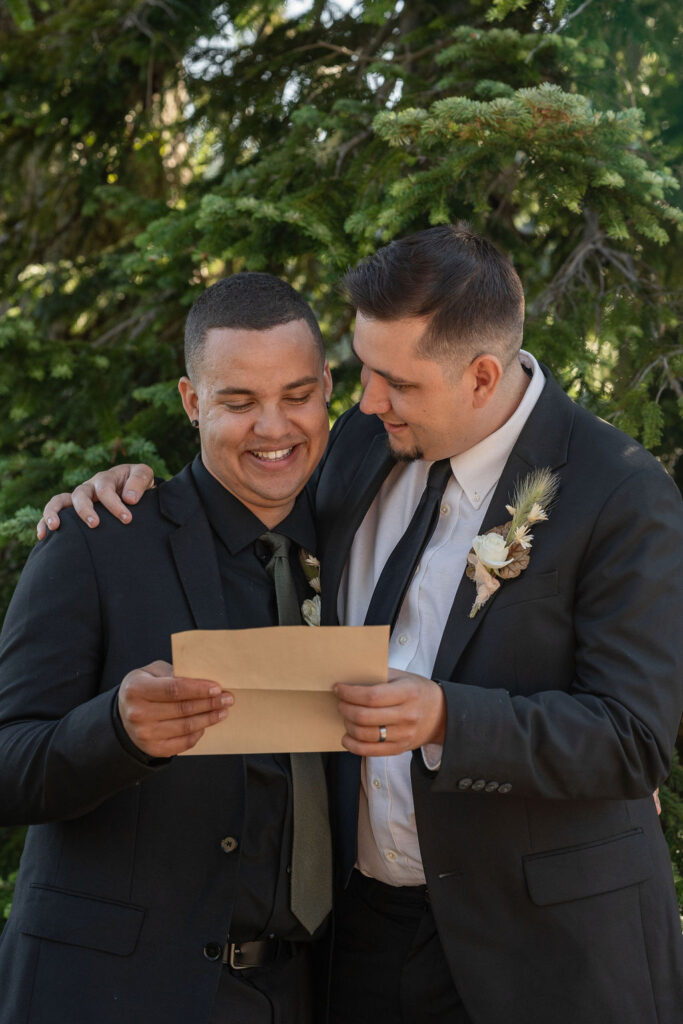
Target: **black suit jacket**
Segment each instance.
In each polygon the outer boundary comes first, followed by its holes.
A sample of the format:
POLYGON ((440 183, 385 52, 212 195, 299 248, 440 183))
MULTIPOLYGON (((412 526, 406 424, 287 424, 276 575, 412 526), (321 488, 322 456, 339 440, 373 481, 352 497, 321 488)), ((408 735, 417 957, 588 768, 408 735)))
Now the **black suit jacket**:
POLYGON ((161 1024, 207 1021, 222 967, 213 957, 228 934, 239 862, 244 806, 244 766, 242 757, 189 757, 147 764, 121 746, 111 715, 117 687, 128 671, 157 659, 171 660, 170 633, 178 630, 226 627, 226 611, 211 532, 188 469, 143 498, 129 527, 103 513, 101 528, 90 531, 71 513, 63 516, 61 529, 33 549, 4 623, 0 667, 0 820, 5 824, 31 822, 10 918, 0 938, 0 1024, 119 1024, 124 1020, 161 1024), (237 838, 238 846, 220 841, 227 837, 237 838))
MULTIPOLYGON (((443 684, 448 706, 447 736, 440 771, 428 772, 419 753, 412 758, 412 781, 419 841, 436 922, 456 985, 473 1021, 484 1024, 679 1024, 683 1017, 683 946, 669 859, 651 794, 666 776, 683 704, 683 517, 679 492, 656 461, 630 438, 573 404, 550 377, 504 469, 480 532, 505 522, 514 484, 535 467, 548 467, 560 474, 560 491, 548 522, 537 525, 528 570, 504 583, 473 620, 468 617, 475 595, 474 584, 463 576, 448 619, 432 675, 443 684)), ((317 507, 325 623, 336 623, 336 591, 354 534, 392 465, 381 422, 355 408, 337 423, 318 476, 317 507)), ((337 760, 337 829, 344 879, 355 861, 359 759, 347 753, 337 760)))

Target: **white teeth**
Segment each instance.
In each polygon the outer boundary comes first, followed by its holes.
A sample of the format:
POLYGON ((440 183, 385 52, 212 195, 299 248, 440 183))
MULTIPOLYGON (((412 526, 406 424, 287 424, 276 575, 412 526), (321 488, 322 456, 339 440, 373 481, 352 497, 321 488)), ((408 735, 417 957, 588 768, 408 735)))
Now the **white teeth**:
POLYGON ((273 461, 287 457, 293 451, 293 447, 276 451, 252 451, 253 455, 260 459, 273 461))

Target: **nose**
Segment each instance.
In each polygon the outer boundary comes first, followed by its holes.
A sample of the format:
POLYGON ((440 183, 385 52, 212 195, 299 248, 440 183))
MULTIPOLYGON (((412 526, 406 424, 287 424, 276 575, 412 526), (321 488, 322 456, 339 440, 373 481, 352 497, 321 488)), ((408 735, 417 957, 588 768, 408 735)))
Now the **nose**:
POLYGON ((368 370, 364 367, 361 373, 361 381, 363 392, 360 402, 361 411, 366 414, 385 415, 391 410, 391 404, 387 382, 381 376, 368 370))
POLYGON ((277 440, 286 436, 290 429, 289 421, 285 409, 278 404, 261 406, 253 426, 254 434, 260 437, 277 440))

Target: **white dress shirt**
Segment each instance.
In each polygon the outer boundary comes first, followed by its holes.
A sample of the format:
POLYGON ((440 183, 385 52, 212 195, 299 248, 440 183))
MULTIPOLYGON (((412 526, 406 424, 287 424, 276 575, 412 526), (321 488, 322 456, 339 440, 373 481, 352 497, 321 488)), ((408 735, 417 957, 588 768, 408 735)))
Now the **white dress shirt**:
MULTIPOLYGON (((453 472, 442 499, 439 521, 417 567, 402 604, 389 645, 389 666, 430 678, 450 610, 466 565, 466 558, 485 515, 497 483, 513 447, 546 382, 535 358, 522 350, 520 359, 533 373, 520 404, 504 425, 472 448, 450 459, 453 472)), ((357 867, 367 875, 394 886, 424 884, 425 878, 418 843, 410 775, 411 751, 396 756, 364 758, 361 771, 357 867)), ((348 625, 362 625, 378 578, 387 560, 409 524, 424 489, 431 462, 396 463, 380 489, 355 536, 341 582, 338 600, 339 620, 348 625)), ((428 766, 438 767, 441 747, 429 746, 422 751, 428 766)))

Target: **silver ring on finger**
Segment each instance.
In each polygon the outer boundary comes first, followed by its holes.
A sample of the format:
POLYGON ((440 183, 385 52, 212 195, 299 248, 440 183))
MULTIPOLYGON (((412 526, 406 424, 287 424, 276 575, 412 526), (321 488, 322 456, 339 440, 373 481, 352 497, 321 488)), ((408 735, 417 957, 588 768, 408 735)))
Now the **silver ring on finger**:
POLYGON ((379 743, 384 743, 387 739, 387 726, 379 726, 379 743))

